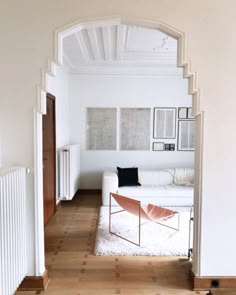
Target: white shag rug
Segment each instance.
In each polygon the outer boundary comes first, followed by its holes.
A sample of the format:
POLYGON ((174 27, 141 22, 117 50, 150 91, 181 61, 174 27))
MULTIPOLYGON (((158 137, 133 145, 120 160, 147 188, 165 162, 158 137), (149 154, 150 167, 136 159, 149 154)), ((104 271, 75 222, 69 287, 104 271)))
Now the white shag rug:
MULTIPOLYGON (((183 211, 184 209, 175 208, 174 210, 180 212, 180 230, 178 231, 150 222, 146 222, 142 220, 141 231, 141 246, 137 246, 109 233, 109 207, 101 207, 96 236, 95 248, 94 251, 95 255, 108 256, 112 255, 119 256, 150 256, 154 255, 161 256, 187 256, 188 252, 189 230, 189 221, 190 215, 189 211, 183 211)), ((112 215, 112 231, 133 241, 138 242, 138 217, 126 212, 116 214, 112 215)), ((177 227, 177 218, 175 216, 165 223, 177 227)), ((116 212, 119 208, 119 207, 111 209, 116 212)))

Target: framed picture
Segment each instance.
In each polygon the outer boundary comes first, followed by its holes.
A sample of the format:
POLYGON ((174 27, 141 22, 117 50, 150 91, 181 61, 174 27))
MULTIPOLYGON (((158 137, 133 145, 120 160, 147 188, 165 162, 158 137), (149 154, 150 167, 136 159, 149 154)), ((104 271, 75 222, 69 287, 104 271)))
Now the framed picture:
POLYGON ((195 120, 179 120, 178 125, 178 140, 177 147, 178 151, 194 151, 195 149, 195 120))
POLYGON ((154 108, 154 115, 153 134, 153 138, 160 139, 172 139, 176 137, 176 108, 154 108))
POLYGON ((153 142, 153 151, 164 151, 164 142, 153 142))
POLYGON ((165 151, 175 151, 175 144, 173 143, 166 143, 165 146, 165 151))
POLYGON ((194 119, 194 117, 192 113, 192 107, 188 107, 190 108, 187 108, 187 118, 190 119, 194 119))
POLYGON ((182 107, 178 108, 178 118, 181 119, 187 119, 188 115, 188 108, 186 107, 182 107))
POLYGON ((121 108, 120 111, 120 150, 150 150, 151 146, 150 145, 150 141, 151 133, 150 135, 151 117, 151 108, 121 108))
POLYGON ((86 130, 87 150, 116 150, 117 142, 117 108, 87 108, 87 126, 86 130))

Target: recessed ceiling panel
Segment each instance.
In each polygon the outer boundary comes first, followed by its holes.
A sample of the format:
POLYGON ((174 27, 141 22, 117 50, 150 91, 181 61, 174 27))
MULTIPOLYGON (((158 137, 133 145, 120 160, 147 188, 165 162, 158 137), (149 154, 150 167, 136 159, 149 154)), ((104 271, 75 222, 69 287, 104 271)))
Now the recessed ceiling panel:
POLYGON ((164 48, 168 49, 166 45, 166 43, 169 37, 165 34, 155 29, 146 28, 134 26, 129 26, 128 29, 127 39, 126 43, 125 50, 132 51, 154 51, 159 49, 164 48))
POLYGON ((72 73, 85 73, 87 68, 87 73, 99 72, 107 72, 108 67, 115 70, 118 69, 121 73, 123 68, 127 74, 127 69, 133 68, 131 72, 140 70, 147 72, 149 68, 153 74, 153 68, 156 67, 160 73, 160 68, 166 67, 165 71, 171 71, 176 72, 177 56, 177 40, 155 29, 123 24, 115 25, 108 22, 107 24, 95 23, 93 27, 91 24, 87 28, 85 24, 82 30, 81 29, 64 39, 63 44, 63 50, 64 58, 71 69, 72 73))
POLYGON ((64 58, 68 64, 69 67, 77 68, 79 65, 84 65, 88 63, 87 58, 83 53, 83 47, 82 47, 79 39, 77 34, 74 34, 64 38, 63 43, 63 54, 64 58))

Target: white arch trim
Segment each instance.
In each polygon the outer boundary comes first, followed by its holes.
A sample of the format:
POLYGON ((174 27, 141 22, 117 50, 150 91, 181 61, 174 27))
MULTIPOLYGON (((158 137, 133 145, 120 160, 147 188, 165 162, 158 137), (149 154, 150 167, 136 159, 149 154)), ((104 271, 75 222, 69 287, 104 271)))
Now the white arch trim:
POLYGON ((106 18, 78 21, 63 27, 55 31, 55 40, 54 38, 55 53, 52 59, 48 58, 47 69, 42 70, 42 80, 40 86, 38 86, 38 99, 37 108, 34 112, 35 150, 34 148, 35 178, 35 275, 40 276, 44 273, 45 269, 44 236, 43 209, 43 200, 42 145, 42 115, 46 113, 46 93, 50 91, 50 81, 51 77, 56 76, 56 71, 57 65, 62 65, 63 55, 63 38, 77 31, 94 26, 94 24, 101 26, 110 25, 129 24, 157 29, 178 40, 178 45, 177 66, 183 68, 183 78, 187 78, 189 82, 188 92, 192 95, 192 103, 193 113, 196 118, 196 129, 197 139, 195 153, 195 177, 194 206, 194 256, 192 270, 195 276, 201 276, 201 270, 200 260, 201 254, 201 208, 202 186, 202 169, 203 147, 203 136, 204 114, 201 110, 200 97, 200 93, 197 82, 197 73, 191 70, 191 62, 185 59, 185 33, 156 20, 147 20, 133 19, 118 17, 106 18))

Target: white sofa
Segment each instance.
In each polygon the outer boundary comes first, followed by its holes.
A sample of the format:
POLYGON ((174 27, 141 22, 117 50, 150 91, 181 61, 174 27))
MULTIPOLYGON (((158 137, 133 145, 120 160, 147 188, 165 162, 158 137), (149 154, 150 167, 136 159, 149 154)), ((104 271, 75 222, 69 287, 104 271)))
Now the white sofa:
MULTIPOLYGON (((149 203, 162 206, 193 206, 193 195, 194 191, 193 187, 194 183, 194 169, 183 168, 181 169, 162 169, 151 171, 139 171, 138 174, 141 186, 128 186, 118 187, 118 177, 117 172, 103 172, 102 195, 102 201, 104 207, 109 205, 110 192, 116 193, 125 196, 140 200, 142 205, 146 205, 149 203)), ((116 205, 115 200, 111 205, 116 205)))

